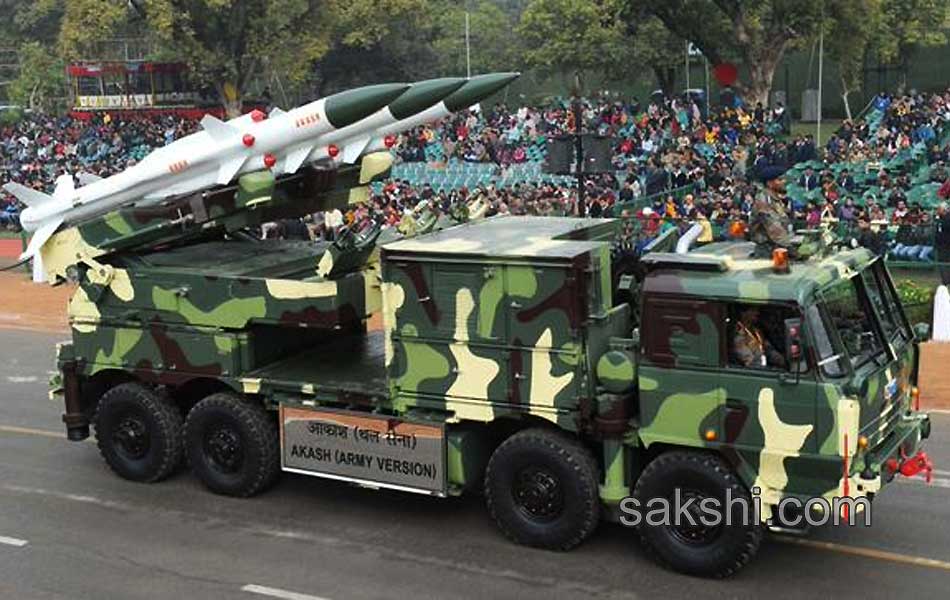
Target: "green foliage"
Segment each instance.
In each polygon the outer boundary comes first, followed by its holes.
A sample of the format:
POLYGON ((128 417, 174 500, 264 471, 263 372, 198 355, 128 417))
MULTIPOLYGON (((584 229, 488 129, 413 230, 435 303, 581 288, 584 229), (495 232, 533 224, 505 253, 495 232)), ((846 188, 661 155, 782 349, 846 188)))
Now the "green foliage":
POLYGON ((909 320, 910 324, 931 323, 934 292, 933 287, 923 286, 911 279, 903 279, 895 282, 896 290, 909 320))
POLYGON ((438 59, 441 73, 448 75, 466 75, 465 14, 467 9, 469 16, 471 54, 471 68, 473 74, 512 69, 521 39, 514 31, 515 20, 494 2, 487 0, 479 0, 463 3, 447 0, 436 0, 430 3, 434 17, 432 46, 438 59))
POLYGON ((933 300, 934 290, 923 286, 910 279, 903 279, 896 283, 897 291, 902 303, 906 305, 930 303, 933 300))
POLYGON ((125 2, 118 0, 70 0, 66 5, 59 34, 60 49, 63 57, 68 60, 79 58, 85 52, 89 51, 96 43, 114 36, 117 31, 128 22, 129 13, 125 2))
POLYGON ((23 118, 25 113, 22 108, 18 107, 0 111, 0 126, 8 126, 18 124, 23 118))
POLYGON ((65 0, 0 0, 0 13, 3 17, 0 21, 0 45, 9 46, 14 46, 26 41, 36 41, 48 43, 56 39, 59 31, 64 8, 65 0))
POLYGON ((667 28, 678 36, 694 43, 713 64, 735 60, 744 67, 745 79, 735 86, 748 100, 766 102, 775 69, 789 47, 814 34, 821 21, 822 0, 735 0, 727 2, 719 0, 626 0, 623 14, 626 19, 634 19, 647 12, 659 18, 667 28))
POLYGON ((611 1, 585 0, 532 0, 523 13, 516 32, 523 38, 525 46, 524 57, 530 65, 549 71, 569 72, 573 74, 578 85, 582 87, 582 76, 589 72, 607 74, 621 72, 623 65, 629 65, 632 57, 631 46, 625 35, 626 29, 620 18, 620 3, 611 1))
POLYGON ((874 40, 875 48, 882 59, 886 61, 906 60, 914 47, 931 46, 946 43, 947 39, 944 30, 947 25, 949 7, 946 0, 888 0, 882 3, 881 25, 874 40))
POLYGON ((825 44, 825 48, 829 55, 838 65, 844 90, 848 92, 860 89, 863 77, 864 58, 870 42, 880 29, 882 23, 881 12, 883 0, 839 0, 828 5, 825 44))
POLYGON ((64 96, 64 65, 62 60, 52 54, 40 42, 28 42, 17 48, 20 61, 20 71, 18 77, 11 82, 9 93, 13 101, 34 110, 46 110, 52 108, 57 99, 64 96))

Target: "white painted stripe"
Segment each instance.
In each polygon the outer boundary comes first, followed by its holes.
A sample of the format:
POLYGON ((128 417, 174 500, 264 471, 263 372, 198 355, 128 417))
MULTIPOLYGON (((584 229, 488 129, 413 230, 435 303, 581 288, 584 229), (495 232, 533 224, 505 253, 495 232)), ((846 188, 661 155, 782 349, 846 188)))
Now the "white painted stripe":
POLYGON ((6 380, 11 383, 30 383, 38 381, 39 378, 36 376, 7 376, 6 380))
POLYGON ((10 537, 0 536, 0 544, 18 547, 22 547, 27 545, 29 541, 10 537))
POLYGON ((53 438, 65 440, 66 438, 64 433, 55 431, 22 427, 6 425, 0 425, 0 433, 9 433, 53 438))
POLYGON ((241 588, 242 591, 287 600, 326 600, 328 599, 317 596, 304 594, 280 589, 257 585, 249 584, 241 588))
POLYGON ((950 409, 924 409, 923 412, 950 415, 950 409))
POLYGON ((903 483, 907 483, 925 485, 931 485, 935 487, 950 489, 950 479, 948 479, 937 477, 933 477, 930 484, 927 483, 925 478, 921 475, 910 478, 902 477, 897 480, 903 483))

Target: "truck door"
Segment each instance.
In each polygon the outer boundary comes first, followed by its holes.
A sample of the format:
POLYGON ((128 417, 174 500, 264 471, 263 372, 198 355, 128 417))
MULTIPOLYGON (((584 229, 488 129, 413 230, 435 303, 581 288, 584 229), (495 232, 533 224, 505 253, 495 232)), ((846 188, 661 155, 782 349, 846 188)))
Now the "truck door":
POLYGON ((638 367, 641 430, 640 437, 646 445, 658 442, 697 447, 706 445, 704 432, 719 428, 722 406, 725 399, 720 380, 720 358, 724 344, 722 333, 723 309, 720 304, 697 298, 686 298, 656 294, 645 296, 641 324, 641 363, 638 367))
POLYGON ((785 305, 760 305, 731 303, 726 306, 726 331, 729 348, 720 380, 725 394, 721 439, 725 450, 740 460, 747 480, 753 480, 762 488, 765 501, 772 503, 785 490, 816 493, 820 491, 821 480, 814 461, 817 450, 816 413, 817 382, 813 369, 809 367, 805 351, 797 365, 791 365, 785 349, 785 319, 800 317, 796 308, 785 305))

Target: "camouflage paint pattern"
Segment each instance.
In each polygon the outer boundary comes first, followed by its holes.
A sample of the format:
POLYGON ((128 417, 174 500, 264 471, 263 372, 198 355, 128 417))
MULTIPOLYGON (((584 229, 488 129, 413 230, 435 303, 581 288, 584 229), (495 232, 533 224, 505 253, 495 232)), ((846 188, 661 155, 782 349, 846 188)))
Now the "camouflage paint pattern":
MULTIPOLYGON (((779 305, 794 312, 814 305, 823 290, 872 266, 872 257, 865 251, 844 251, 792 265, 790 274, 773 273, 770 261, 752 258, 750 244, 712 244, 686 255, 653 253, 644 262, 649 270, 637 306, 613 304, 610 249, 619 221, 500 216, 440 229, 429 212, 421 210, 428 234, 380 244, 376 231, 335 245, 286 242, 255 244, 219 237, 160 248, 150 232, 180 225, 130 227, 134 214, 115 213, 96 224, 58 234, 59 272, 71 261, 81 285, 68 306, 74 341, 60 348, 60 361, 76 361, 84 378, 118 371, 170 387, 207 379, 262 398, 271 408, 282 402, 359 406, 396 415, 418 414, 452 423, 521 419, 545 421, 601 444, 605 477, 600 497, 614 503, 628 493, 632 477, 624 456, 657 445, 707 449, 726 456, 748 487, 759 487, 769 506, 785 496, 866 495, 883 485, 882 466, 888 458, 916 452, 923 417, 909 409, 909 396, 916 372, 917 348, 911 341, 891 348, 888 363, 848 379, 827 379, 813 369, 796 378, 731 369, 724 363, 728 341, 726 305, 733 302, 779 305), (381 310, 384 332, 362 335, 361 322, 381 310), (115 239, 145 243, 146 249, 120 251, 115 239), (664 334, 652 326, 660 309, 671 326, 664 334), (868 436, 868 449, 858 449, 858 436, 868 436), (849 473, 843 473, 843 455, 851 458, 849 473)), ((283 193, 263 179, 247 181, 233 197, 236 227, 283 193)), ((471 482, 479 462, 453 445, 450 468, 457 486, 471 482)))
POLYGON ((890 475, 882 471, 885 460, 918 451, 921 416, 910 409, 910 395, 917 358, 915 342, 889 348, 893 358, 881 366, 865 366, 852 376, 836 379, 818 376, 813 369, 796 377, 777 372, 730 367, 727 363, 728 327, 726 306, 735 302, 782 306, 794 312, 814 304, 826 286, 851 278, 872 266, 873 257, 865 250, 844 251, 807 263, 793 263, 790 274, 774 273, 769 260, 730 257, 734 245, 712 245, 693 253, 686 269, 673 268, 661 257, 651 257, 659 266, 645 278, 642 320, 647 323, 663 314, 669 328, 646 326, 638 369, 640 396, 640 440, 644 445, 663 444, 711 449, 727 457, 748 487, 760 487, 764 505, 763 518, 771 517, 771 507, 784 497, 842 496, 846 489, 853 498, 876 492, 890 475), (697 267, 703 252, 717 268, 697 267), (868 436, 867 450, 858 448, 858 438, 868 436), (849 458, 849 473, 843 473, 844 456, 849 458), (713 258, 726 258, 724 271, 713 258), (865 388, 854 381, 866 381, 865 388))

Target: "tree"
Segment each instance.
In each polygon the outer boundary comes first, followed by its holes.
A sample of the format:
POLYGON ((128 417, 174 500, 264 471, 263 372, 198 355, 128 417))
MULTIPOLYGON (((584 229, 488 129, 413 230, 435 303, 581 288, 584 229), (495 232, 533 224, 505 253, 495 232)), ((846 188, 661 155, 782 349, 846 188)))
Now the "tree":
POLYGON ((592 72, 602 74, 617 73, 622 65, 630 66, 631 58, 631 49, 625 38, 625 27, 619 18, 619 4, 609 0, 532 0, 525 9, 516 31, 523 40, 525 47, 524 57, 529 64, 545 70, 569 73, 574 77, 575 92, 583 91, 584 74, 592 72))
POLYGON ((39 42, 27 42, 18 48, 20 67, 19 76, 10 83, 10 96, 13 101, 27 107, 32 110, 47 110, 51 108, 58 98, 63 97, 64 87, 64 64, 59 58, 53 55, 39 42))
POLYGON ((642 19, 628 20, 628 36, 631 42, 633 60, 635 64, 646 66, 653 71, 660 89, 668 96, 673 96, 677 71, 684 64, 685 41, 668 30, 658 18, 645 14, 642 19))
POLYGON ((872 47, 883 61, 899 63, 902 67, 901 89, 906 88, 907 66, 914 51, 922 47, 942 45, 947 42, 946 30, 950 8, 946 0, 886 0, 881 7, 880 25, 871 41, 872 47))
POLYGON ((396 21, 390 20, 389 32, 375 40, 368 40, 358 44, 347 44, 339 39, 330 52, 318 61, 312 73, 310 84, 316 95, 320 96, 372 82, 393 81, 415 81, 431 77, 438 69, 439 60, 433 47, 433 36, 431 12, 421 10, 418 14, 408 13, 396 21))
POLYGON ((498 4, 489 0, 475 0, 464 2, 449 0, 437 0, 431 3, 432 11, 436 15, 433 25, 433 48, 438 59, 441 73, 458 76, 466 74, 467 62, 465 39, 465 13, 469 13, 469 21, 472 74, 502 70, 510 70, 519 42, 519 37, 514 34, 514 21, 512 16, 504 11, 498 4))
POLYGON ((3 45, 16 45, 28 41, 35 41, 43 43, 49 43, 55 40, 58 34, 63 13, 65 0, 0 0, 0 13, 4 18, 0 20, 0 40, 3 45))
POLYGON ((624 15, 626 19, 635 18, 645 10, 659 18, 669 30, 681 38, 693 42, 713 64, 736 60, 745 72, 745 80, 738 81, 735 88, 747 101, 767 103, 775 70, 787 50, 794 44, 813 35, 820 24, 822 0, 626 0, 624 15))
POLYGON ((870 41, 878 32, 881 26, 881 10, 882 0, 839 0, 828 5, 827 19, 824 25, 825 33, 824 40, 829 57, 838 65, 843 101, 847 118, 852 120, 852 114, 849 99, 850 94, 859 90, 862 84, 864 63, 870 41))
POLYGON ((389 32, 393 20, 424 5, 425 0, 69 0, 60 40, 68 56, 120 29, 137 25, 155 37, 164 48, 182 58, 188 64, 190 77, 195 83, 212 87, 230 116, 239 114, 244 96, 251 82, 266 69, 276 71, 291 84, 303 83, 311 74, 314 63, 329 52, 336 41, 354 46, 375 44, 389 32))

